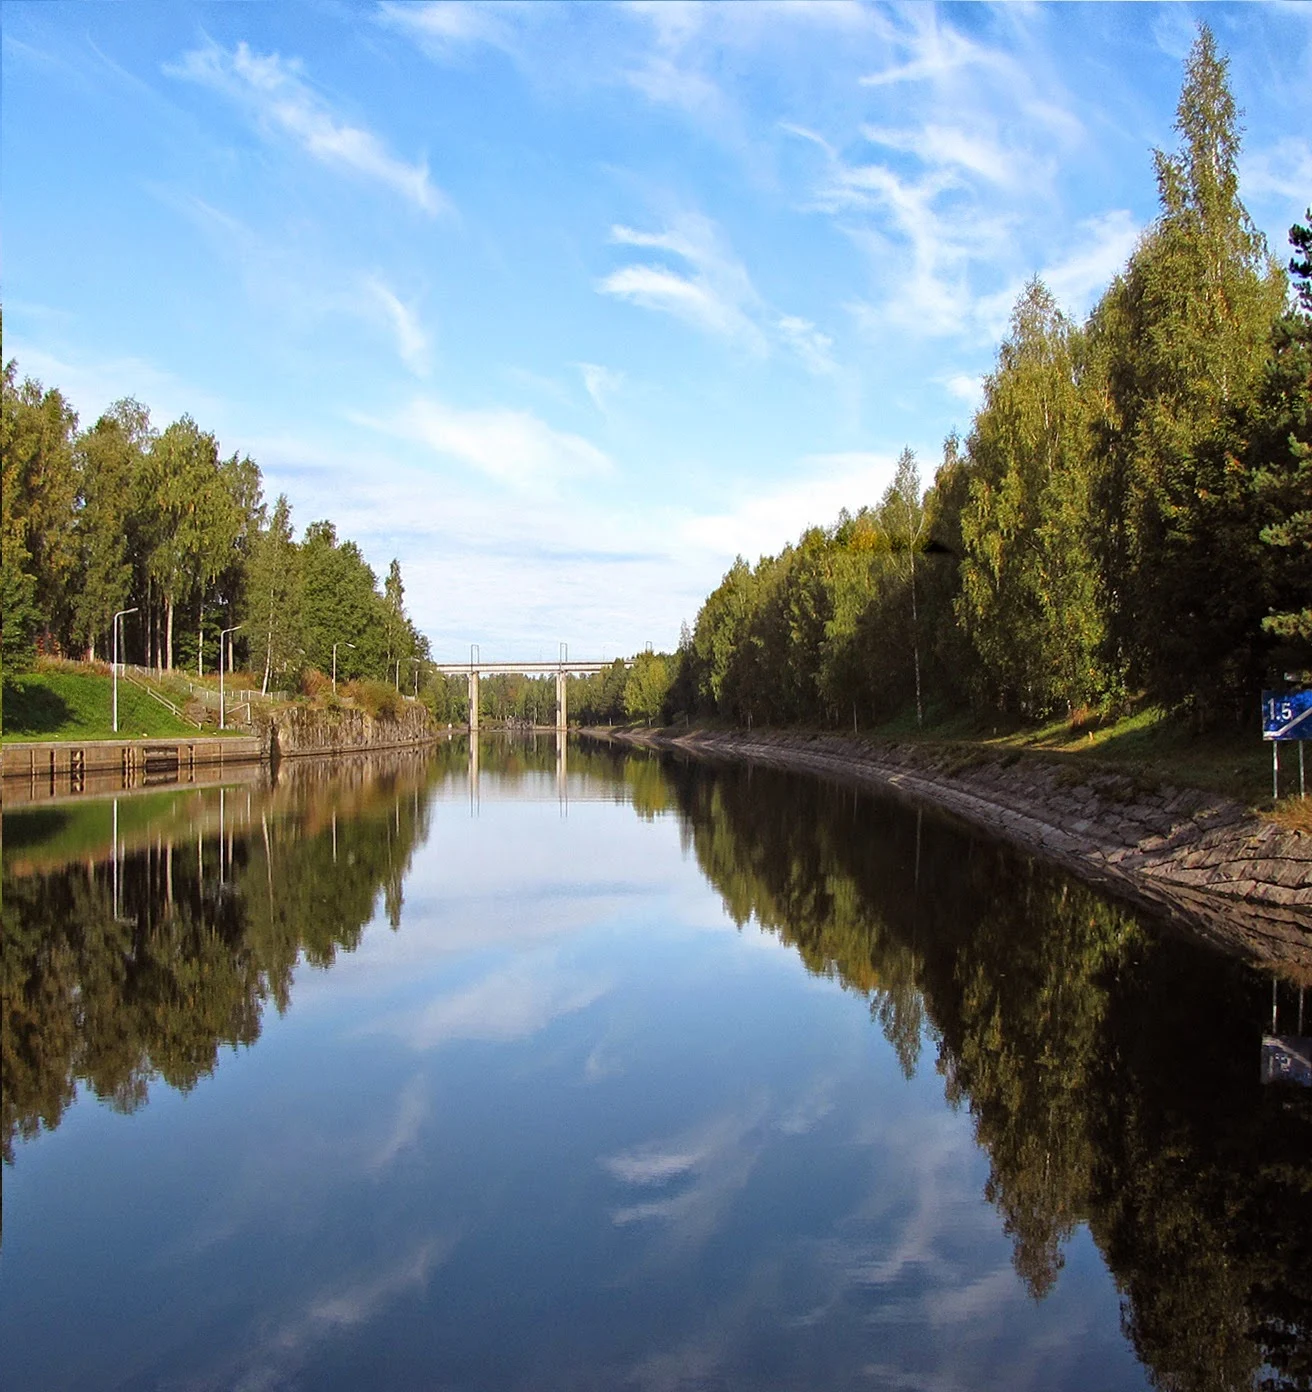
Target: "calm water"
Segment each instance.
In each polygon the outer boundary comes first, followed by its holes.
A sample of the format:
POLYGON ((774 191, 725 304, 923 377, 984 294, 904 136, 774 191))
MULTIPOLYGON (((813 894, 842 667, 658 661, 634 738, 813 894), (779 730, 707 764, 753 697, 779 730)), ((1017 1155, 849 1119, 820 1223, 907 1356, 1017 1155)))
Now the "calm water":
POLYGON ((6 1388, 934 1388, 1308 1388, 1312 1378, 1312 1092, 1258 1085, 1259 1042, 1271 1008, 1271 980, 1139 919, 1058 874, 925 814, 803 777, 602 752, 483 740, 476 777, 465 744, 391 762, 283 766, 278 786, 162 792, 12 814, 4 819, 4 1224, 0 1276, 0 1378, 6 1388))

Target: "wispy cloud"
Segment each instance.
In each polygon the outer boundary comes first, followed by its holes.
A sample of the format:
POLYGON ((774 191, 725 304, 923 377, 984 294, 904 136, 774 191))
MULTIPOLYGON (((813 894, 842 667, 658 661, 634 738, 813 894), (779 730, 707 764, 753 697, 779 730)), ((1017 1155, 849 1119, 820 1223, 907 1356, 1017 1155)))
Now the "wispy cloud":
POLYGON ((385 0, 377 9, 380 21, 411 38, 431 57, 447 61, 474 46, 485 45, 514 52, 514 30, 508 17, 523 10, 489 4, 462 3, 458 0, 434 0, 430 3, 395 3, 385 0))
POLYGON ((668 253, 679 265, 646 262, 627 265, 609 274, 598 285, 598 291, 672 316, 704 332, 738 342, 757 352, 764 352, 767 343, 753 316, 760 312, 761 301, 743 264, 729 251, 713 222, 699 214, 685 214, 668 230, 654 234, 616 225, 611 232, 612 243, 668 253))
POLYGON ((797 316, 785 315, 779 318, 776 325, 780 338, 809 371, 817 375, 825 375, 838 370, 832 354, 833 342, 831 337, 819 331, 813 323, 797 316))
POLYGON ((1241 160, 1241 180, 1245 195, 1272 196, 1295 201, 1304 207, 1312 200, 1312 143, 1303 137, 1289 136, 1278 141, 1271 147, 1245 154, 1241 160))
POLYGON ((585 389, 597 410, 603 414, 607 414, 612 398, 622 387, 626 378, 622 372, 596 364, 583 362, 578 364, 584 383, 585 389))
POLYGON ((347 170, 388 187, 431 215, 447 207, 445 196, 432 183, 426 163, 409 163, 390 152, 381 137, 338 116, 306 79, 298 60, 256 53, 243 41, 230 50, 209 40, 165 69, 170 75, 201 84, 219 92, 250 113, 263 133, 289 138, 319 163, 347 170))
POLYGON ((559 968, 551 961, 520 959, 506 969, 492 973, 460 991, 435 999, 412 1023, 403 1027, 413 1048, 426 1050, 454 1040, 517 1041, 533 1036, 558 1019, 585 1009, 607 993, 608 983, 559 968))
POLYGON ((394 334, 399 356, 417 376, 427 376, 428 368, 429 339, 414 309, 403 302, 379 276, 368 276, 364 282, 367 294, 381 311, 394 334))
POLYGON ((600 449, 579 435, 555 430, 529 411, 501 407, 478 410, 458 408, 433 397, 420 397, 391 420, 355 417, 361 424, 420 443, 438 455, 468 465, 486 477, 515 488, 533 490, 552 489, 565 479, 598 476, 611 471, 611 459, 600 449))
POLYGON ((664 230, 652 233, 620 225, 611 228, 611 243, 662 252, 672 261, 631 263, 610 273, 596 285, 599 292, 669 315, 701 331, 762 355, 780 345, 809 371, 820 376, 836 371, 832 338, 807 319, 774 311, 758 292, 745 266, 733 253, 716 224, 701 214, 685 214, 664 230))

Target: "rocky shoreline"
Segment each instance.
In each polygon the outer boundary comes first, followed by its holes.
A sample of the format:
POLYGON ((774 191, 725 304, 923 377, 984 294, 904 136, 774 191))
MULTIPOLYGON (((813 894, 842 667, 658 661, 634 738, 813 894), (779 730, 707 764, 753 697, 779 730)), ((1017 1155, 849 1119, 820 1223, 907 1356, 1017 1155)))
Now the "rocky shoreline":
POLYGON ((1142 907, 1187 922, 1193 929, 1312 984, 1312 836, 1256 816, 1235 801, 1194 789, 1144 788, 1124 774, 1037 758, 869 741, 843 736, 780 731, 750 732, 587 731, 630 744, 680 750, 701 757, 756 761, 890 789, 919 803, 939 808, 1024 848, 1058 862, 1082 878, 1142 907))

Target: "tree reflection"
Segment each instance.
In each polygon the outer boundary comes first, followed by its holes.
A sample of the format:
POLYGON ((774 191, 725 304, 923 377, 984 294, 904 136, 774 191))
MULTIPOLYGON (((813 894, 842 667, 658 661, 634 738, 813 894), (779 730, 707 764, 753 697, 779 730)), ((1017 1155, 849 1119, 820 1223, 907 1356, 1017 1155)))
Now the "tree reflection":
POLYGON ((1253 971, 1166 927, 1158 927, 1017 852, 970 837, 954 826, 839 787, 764 769, 681 763, 669 772, 700 865, 740 927, 750 919, 796 948, 809 969, 862 993, 907 1074, 915 1070, 922 1040, 933 1042, 949 1103, 967 1107, 991 1169, 986 1191, 1012 1240, 1016 1272, 1039 1299, 1059 1280, 1065 1243, 1086 1222, 1122 1290, 1126 1334, 1160 1386, 1191 1390, 1312 1387, 1312 1096, 1304 1090, 1260 1087, 1256 1060, 1269 985, 1253 971))
POLYGON ((328 778, 324 766, 291 766, 272 795, 223 817, 217 790, 179 800, 179 826, 119 855, 116 908, 114 859, 104 846, 79 864, 4 873, 3 1114, 5 1160, 12 1163, 14 1142, 57 1126, 80 1084, 123 1112, 140 1106, 156 1078, 184 1092, 214 1070, 220 1047, 248 1045, 258 1039, 266 1003, 286 1011, 297 961, 329 967, 340 950, 353 951, 380 902, 394 929, 401 924, 403 882, 413 849, 427 834, 427 802, 415 764, 360 761, 328 778))

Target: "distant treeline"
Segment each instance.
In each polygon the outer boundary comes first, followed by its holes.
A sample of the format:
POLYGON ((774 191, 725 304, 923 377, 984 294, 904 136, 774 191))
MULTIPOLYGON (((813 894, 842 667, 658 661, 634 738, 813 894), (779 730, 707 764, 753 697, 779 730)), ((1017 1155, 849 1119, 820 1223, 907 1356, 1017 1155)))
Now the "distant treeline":
POLYGON ((135 609, 120 625, 120 659, 158 668, 190 667, 202 674, 217 671, 221 630, 243 625, 233 636, 236 664, 251 666, 267 686, 281 686, 308 669, 330 672, 336 643, 338 676, 412 684, 406 660, 426 657, 429 645, 406 615, 400 566, 394 559, 382 588, 355 542, 339 539, 331 521, 313 522, 297 543, 285 494, 266 507, 260 469, 249 456, 221 457, 216 439, 187 415, 158 431, 146 407, 131 398, 117 402, 85 430, 60 390, 19 378, 12 360, 3 371, 0 603, 3 607, 3 657, 6 671, 27 665, 36 653, 104 659, 110 656, 114 612, 135 609))
POLYGON ((903 710, 965 706, 1031 719, 1086 710, 1117 710, 1133 697, 1192 712, 1200 723, 1251 716, 1259 686, 1312 665, 1312 229, 1291 228, 1293 286, 1240 202, 1237 174, 1240 128, 1223 60, 1203 27, 1187 62, 1177 118, 1179 152, 1155 154, 1161 212, 1083 326, 1070 321, 1038 279, 1023 290, 966 441, 950 435, 931 487, 923 493, 915 457, 906 450, 884 499, 750 566, 740 558, 705 602, 684 642, 664 711, 716 715, 741 722, 848 724, 884 720, 903 710))

